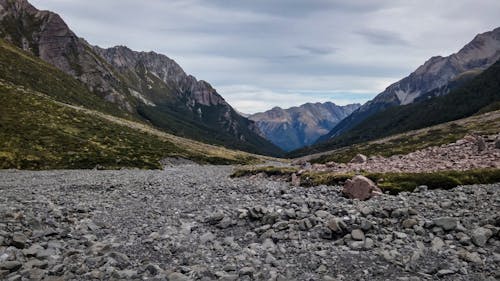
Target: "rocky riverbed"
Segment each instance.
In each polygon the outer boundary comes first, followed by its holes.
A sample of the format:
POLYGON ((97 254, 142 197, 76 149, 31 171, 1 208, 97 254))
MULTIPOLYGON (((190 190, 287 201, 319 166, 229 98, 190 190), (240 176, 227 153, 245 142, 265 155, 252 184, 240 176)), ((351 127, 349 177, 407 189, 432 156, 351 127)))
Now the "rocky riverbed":
POLYGON ((305 170, 323 171, 337 173, 349 173, 353 171, 358 171, 385 173, 390 172, 404 172, 408 173, 431 172, 453 170, 463 171, 472 169, 491 168, 497 169, 500 168, 500 135, 492 135, 478 136, 468 135, 456 142, 439 146, 434 146, 419 150, 406 154, 394 155, 389 157, 385 157, 374 155, 368 157, 364 155, 358 155, 352 159, 351 163, 341 163, 329 162, 325 164, 315 164, 311 165, 304 160, 295 161, 295 165, 303 166, 305 170))
POLYGON ((233 167, 182 165, 159 171, 124 170, 116 171, 0 171, 0 280, 340 280, 498 280, 500 273, 500 184, 458 187, 452 190, 426 190, 423 186, 418 192, 379 196, 366 201, 349 200, 341 196, 340 187, 292 187, 287 183, 261 178, 229 179, 233 167))

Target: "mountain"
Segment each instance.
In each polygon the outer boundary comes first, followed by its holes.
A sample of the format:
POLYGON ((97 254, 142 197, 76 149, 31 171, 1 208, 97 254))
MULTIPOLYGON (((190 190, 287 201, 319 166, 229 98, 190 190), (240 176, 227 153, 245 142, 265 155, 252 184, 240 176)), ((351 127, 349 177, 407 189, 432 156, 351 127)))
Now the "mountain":
POLYGON ((200 81, 191 75, 187 75, 176 62, 163 55, 152 52, 136 52, 121 46, 105 49, 93 46, 73 33, 59 15, 48 11, 39 11, 25 0, 0 0, 0 37, 53 65, 83 83, 92 94, 116 105, 121 113, 141 119, 168 132, 206 142, 244 150, 260 154, 279 155, 281 150, 263 138, 255 123, 240 115, 205 81, 200 81))
POLYGON ((3 107, 0 111, 0 169, 75 169, 100 167, 110 169, 126 167, 131 168, 161 168, 161 161, 168 157, 189 159, 198 163, 229 164, 259 162, 261 157, 242 152, 209 145, 171 135, 153 128, 135 118, 120 111, 113 103, 105 101, 90 92, 84 84, 46 62, 0 39, 0 103, 3 107))
POLYGON ((267 139, 284 150, 289 151, 313 144, 320 136, 325 134, 330 131, 333 127, 359 107, 359 104, 352 104, 344 106, 338 106, 330 102, 323 103, 307 103, 300 106, 283 109, 276 107, 268 111, 261 113, 257 113, 249 116, 249 119, 255 121, 257 125, 267 139))
POLYGON ((437 56, 430 59, 408 76, 397 82, 389 86, 387 89, 365 104, 342 121, 327 134, 318 139, 317 143, 326 142, 333 137, 338 136, 346 132, 370 116, 374 114, 395 106, 410 104, 417 100, 430 91, 434 91, 434 96, 446 94, 449 90, 446 85, 451 81, 455 79, 460 79, 461 76, 474 76, 480 73, 497 61, 500 57, 500 27, 491 31, 477 35, 471 42, 466 45, 458 52, 446 57, 437 56))
MULTIPOLYGON (((487 112, 500 109, 500 60, 474 78, 462 80, 459 84, 455 80, 447 87, 452 89, 447 95, 436 95, 434 90, 424 95, 425 99, 418 100, 410 104, 392 107, 372 115, 348 131, 331 139, 327 142, 318 144, 311 148, 293 152, 302 155, 316 152, 325 151, 382 138, 400 133, 423 128, 471 116, 475 114, 487 112)), ((483 123, 484 127, 491 127, 493 124, 483 123)), ((444 135, 439 137, 444 139, 448 137, 444 135)))

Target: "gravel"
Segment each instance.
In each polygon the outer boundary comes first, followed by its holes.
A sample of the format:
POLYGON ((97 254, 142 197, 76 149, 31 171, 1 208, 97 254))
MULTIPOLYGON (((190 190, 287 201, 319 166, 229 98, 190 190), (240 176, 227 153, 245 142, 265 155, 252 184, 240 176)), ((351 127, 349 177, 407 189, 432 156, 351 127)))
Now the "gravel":
POLYGON ((113 171, 0 171, 0 280, 319 280, 479 280, 495 280, 500 277, 500 184, 457 187, 452 190, 421 190, 417 193, 402 193, 396 196, 384 195, 365 201, 347 199, 341 196, 341 188, 322 186, 307 188, 291 186, 287 183, 257 177, 237 179, 228 178, 233 167, 186 165, 168 167, 162 171, 125 170, 113 171))

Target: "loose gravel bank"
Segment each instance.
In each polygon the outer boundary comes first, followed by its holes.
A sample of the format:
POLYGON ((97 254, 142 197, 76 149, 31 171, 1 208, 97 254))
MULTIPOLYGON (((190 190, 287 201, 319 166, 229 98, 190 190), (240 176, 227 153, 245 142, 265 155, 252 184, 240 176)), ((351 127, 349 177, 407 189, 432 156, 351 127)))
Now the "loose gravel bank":
POLYGON ((157 171, 123 170, 119 171, 0 171, 0 280, 436 280, 494 280, 500 276, 500 185, 464 186, 449 191, 439 190, 404 193, 397 196, 386 195, 363 202, 341 198, 339 187, 292 187, 287 183, 260 178, 229 179, 232 167, 184 165, 157 171))

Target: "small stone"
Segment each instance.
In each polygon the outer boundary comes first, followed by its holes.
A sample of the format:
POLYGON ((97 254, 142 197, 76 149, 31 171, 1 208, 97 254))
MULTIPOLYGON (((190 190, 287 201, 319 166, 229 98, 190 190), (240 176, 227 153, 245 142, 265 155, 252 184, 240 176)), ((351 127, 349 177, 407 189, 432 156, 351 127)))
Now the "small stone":
POLYGON ((404 232, 399 232, 395 231, 394 233, 394 237, 397 239, 406 239, 408 237, 407 234, 403 233, 404 232))
POLYGON ((22 253, 26 256, 30 257, 31 256, 37 256, 37 253, 44 250, 45 249, 41 246, 37 244, 35 244, 33 245, 27 249, 22 250, 22 253))
POLYGON ((427 191, 428 190, 428 186, 424 185, 419 185, 421 186, 416 187, 413 192, 418 193, 422 193, 427 191))
POLYGON ((493 235, 492 231, 489 229, 481 227, 478 228, 472 231, 472 236, 471 234, 472 241, 476 246, 481 247, 485 245, 490 237, 493 235))
POLYGON ((500 149, 500 137, 497 137, 495 141, 494 146, 496 149, 500 149))
POLYGON ((301 181, 299 175, 298 177, 296 173, 293 173, 291 176, 291 184, 292 186, 296 186, 296 187, 300 186, 301 181))
POLYGON ((478 264, 482 264, 483 261, 482 260, 480 256, 477 252, 471 252, 464 250, 462 250, 458 252, 458 256, 462 259, 468 262, 470 262, 478 264))
POLYGON ((437 252, 443 248, 445 244, 443 240, 441 238, 437 237, 436 237, 432 240, 431 245, 431 247, 433 251, 437 252))
POLYGON ((0 269, 3 270, 7 270, 11 272, 17 271, 17 270, 21 268, 22 264, 21 262, 17 261, 2 261, 4 262, 0 262, 0 269))
POLYGON ((446 275, 450 275, 455 273, 455 271, 448 269, 442 269, 437 272, 438 277, 442 277, 446 275))
POLYGON ((213 225, 216 224, 220 221, 225 217, 225 214, 220 210, 218 210, 214 212, 209 214, 205 219, 205 223, 206 222, 213 225))
POLYGON ((12 240, 11 245, 17 248, 21 249, 25 248, 26 242, 27 239, 25 235, 21 233, 14 233, 12 237, 12 240))
POLYGON ((411 219, 406 219, 402 222, 402 226, 405 228, 412 228, 413 226, 418 224, 417 220, 415 219, 413 219, 409 218, 411 219))
POLYGON ((240 269, 239 274, 241 276, 253 276, 254 272, 255 274, 255 269, 252 267, 244 267, 240 269))
POLYGON ((210 242, 216 239, 216 237, 213 233, 209 232, 208 232, 204 234, 200 237, 200 242, 203 244, 207 244, 205 243, 210 242))
POLYGON ((342 234, 347 232, 347 226, 343 220, 339 218, 333 218, 328 221, 327 226, 331 231, 337 234, 342 234))
POLYGON ((433 220, 433 223, 437 226, 441 227, 442 228, 446 231, 454 230, 457 226, 457 221, 455 218, 449 217, 441 217, 433 220))
POLYGON ((365 238, 364 232, 360 229, 354 229, 353 231, 352 229, 351 235, 352 239, 359 241, 363 241, 365 238))
POLYGON ((482 152, 482 151, 486 150, 486 143, 483 137, 479 136, 477 138, 477 144, 478 152, 482 152))
POLYGON ((183 274, 182 273, 174 272, 167 275, 167 279, 170 281, 191 281, 191 279, 183 274))

